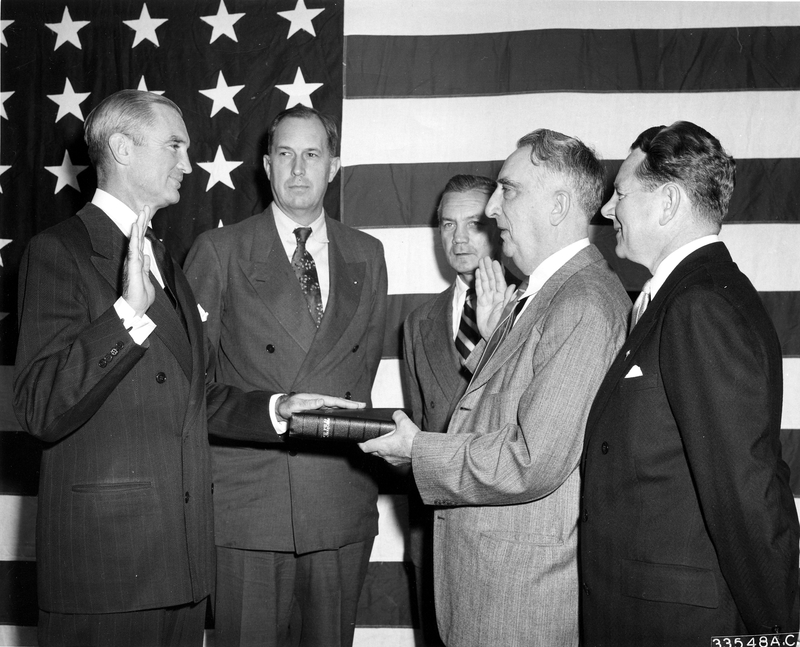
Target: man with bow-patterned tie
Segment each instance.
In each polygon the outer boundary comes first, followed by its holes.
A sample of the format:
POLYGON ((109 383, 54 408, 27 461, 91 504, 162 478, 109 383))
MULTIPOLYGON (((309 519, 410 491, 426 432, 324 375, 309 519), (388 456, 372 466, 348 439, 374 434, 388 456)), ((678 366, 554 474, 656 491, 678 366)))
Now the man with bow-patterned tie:
MULTIPOLYGON (((310 390, 368 402, 382 353, 386 312, 387 275, 381 242, 328 217, 322 206, 327 187, 339 169, 338 130, 332 118, 300 104, 277 115, 270 127, 264 165, 275 201, 262 213, 200 235, 187 258, 186 272, 201 306, 209 313, 204 327, 219 356, 215 379, 246 389, 265 389, 286 393, 310 390)), ((294 645, 331 647, 352 644, 358 602, 377 528, 377 485, 362 454, 354 447, 292 442, 237 444, 219 442, 212 446, 218 573, 216 594, 215 639, 218 646, 294 645)))
MULTIPOLYGON (((691 122, 678 122, 645 130, 635 140, 616 177, 614 193, 601 212, 615 224, 617 255, 643 265, 653 274, 634 309, 631 332, 600 387, 588 419, 582 468, 583 486, 581 529, 582 615, 585 645, 593 647, 715 645, 712 637, 786 633, 794 644, 798 627, 798 521, 786 463, 781 459, 782 353, 776 332, 757 292, 718 237, 734 187, 735 163, 714 136, 691 122)), ((768 638, 749 638, 755 644, 772 644, 768 638)), ((725 639, 720 644, 742 643, 749 639, 725 639)))
MULTIPOLYGON (((468 384, 471 374, 464 364, 481 338, 475 312, 477 298, 474 289, 474 274, 482 257, 498 258, 502 249, 496 223, 485 215, 485 207, 496 186, 495 181, 485 177, 470 175, 456 175, 449 180, 443 192, 437 211, 441 245, 447 262, 457 275, 451 286, 410 313, 404 322, 404 385, 407 405, 417 426, 430 432, 445 432, 454 408, 468 384)), ((432 518, 430 508, 424 508, 412 480, 409 515, 410 529, 409 554, 414 565, 418 609, 423 631, 429 644, 437 638, 432 595, 432 518)))
POLYGON ((620 282, 587 237, 589 221, 601 204, 605 174, 595 155, 580 140, 541 128, 522 138, 502 168, 485 214, 497 220, 505 253, 528 278, 517 289, 506 287, 500 263, 483 258, 476 274, 479 325, 489 338, 479 342, 466 364, 475 373, 454 411, 446 435, 421 431, 401 412, 395 412, 396 431, 362 444, 363 451, 378 454, 394 464, 410 463, 423 501, 434 506, 434 555, 436 611, 441 636, 448 647, 525 646, 574 647, 578 644, 578 596, 577 535, 579 495, 578 466, 589 405, 627 331, 630 301, 620 282))

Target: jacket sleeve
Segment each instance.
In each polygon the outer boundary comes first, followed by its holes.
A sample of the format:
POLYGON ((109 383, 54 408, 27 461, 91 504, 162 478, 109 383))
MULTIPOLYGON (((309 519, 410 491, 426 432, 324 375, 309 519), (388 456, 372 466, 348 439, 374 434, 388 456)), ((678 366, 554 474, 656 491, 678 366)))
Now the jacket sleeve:
POLYGON ((19 337, 14 382, 14 409, 23 429, 44 441, 55 442, 79 429, 98 409, 147 351, 147 345, 138 346, 125 329, 113 306, 114 298, 109 297, 108 307, 93 318, 90 305, 102 297, 92 293, 89 274, 94 271, 89 258, 82 258, 61 238, 51 235, 39 235, 32 240, 21 262, 19 288, 19 337))
MULTIPOLYGON (((588 299, 561 299, 552 303, 540 324, 540 336, 530 357, 530 370, 511 376, 511 380, 528 380, 526 384, 482 395, 476 406, 495 412, 502 418, 494 429, 457 429, 458 433, 436 434, 423 432, 416 435, 412 449, 412 465, 419 489, 426 504, 445 499, 451 505, 503 505, 533 501, 549 494, 558 488, 577 467, 582 448, 584 428, 591 403, 608 368, 624 338, 623 317, 609 317, 609 308, 588 299)), ((454 415, 450 428, 459 423, 454 415)), ((480 419, 490 420, 488 413, 480 419)))

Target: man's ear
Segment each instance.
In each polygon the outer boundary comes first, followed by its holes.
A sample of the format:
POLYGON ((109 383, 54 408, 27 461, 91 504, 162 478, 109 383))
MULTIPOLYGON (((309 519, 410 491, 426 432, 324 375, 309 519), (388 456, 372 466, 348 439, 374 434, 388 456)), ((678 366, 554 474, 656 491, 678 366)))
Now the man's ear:
POLYGON ((122 133, 114 133, 109 138, 107 144, 110 152, 115 162, 121 165, 126 166, 130 164, 133 145, 133 141, 126 135, 122 133))
POLYGON ((659 225, 663 226, 667 224, 676 216, 678 212, 684 197, 679 186, 674 183, 667 183, 661 189, 661 198, 662 210, 659 217, 659 225))
POLYGON ((566 190, 558 190, 554 193, 553 200, 553 206, 549 217, 550 225, 557 226, 562 222, 569 212, 571 204, 571 196, 566 190))
POLYGON ((330 160, 330 165, 328 179, 328 183, 330 183, 336 175, 340 168, 341 164, 340 157, 332 157, 330 160))
POLYGON ((269 180, 271 180, 271 157, 266 153, 263 157, 263 166, 266 174, 269 180))

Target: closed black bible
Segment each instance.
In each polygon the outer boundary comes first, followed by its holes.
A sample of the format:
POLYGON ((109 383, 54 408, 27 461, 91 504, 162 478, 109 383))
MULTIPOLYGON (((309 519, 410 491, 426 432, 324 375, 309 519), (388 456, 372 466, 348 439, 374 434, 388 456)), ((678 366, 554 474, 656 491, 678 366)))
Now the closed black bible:
POLYGON ((340 441, 362 442, 389 433, 395 429, 395 424, 392 419, 392 415, 398 408, 372 408, 356 410, 330 408, 296 413, 289 419, 288 428, 289 438, 317 439, 340 441))

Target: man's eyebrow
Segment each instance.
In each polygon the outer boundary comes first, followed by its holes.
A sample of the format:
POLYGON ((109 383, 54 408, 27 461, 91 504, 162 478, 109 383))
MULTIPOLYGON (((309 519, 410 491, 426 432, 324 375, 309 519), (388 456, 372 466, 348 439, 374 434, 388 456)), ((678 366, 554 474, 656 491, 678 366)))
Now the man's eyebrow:
POLYGON ((519 184, 518 183, 506 178, 499 178, 496 183, 505 187, 515 188, 519 186, 519 184))

